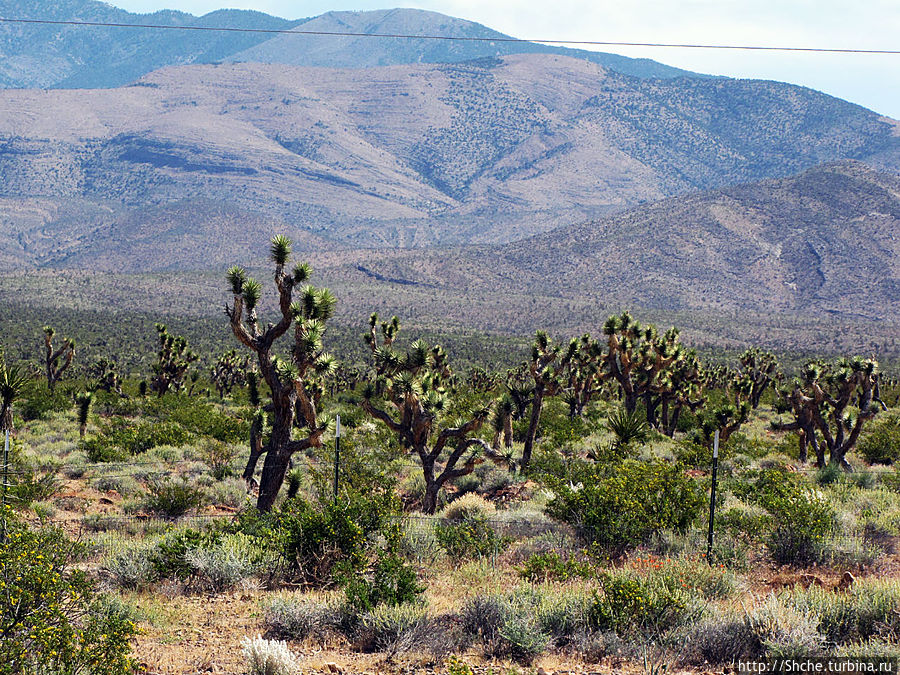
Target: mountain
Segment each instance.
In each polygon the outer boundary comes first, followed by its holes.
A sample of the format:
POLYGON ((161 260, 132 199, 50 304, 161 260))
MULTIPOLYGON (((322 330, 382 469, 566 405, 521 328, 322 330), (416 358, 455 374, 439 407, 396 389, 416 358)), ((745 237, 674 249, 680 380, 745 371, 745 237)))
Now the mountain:
POLYGON ((613 216, 501 246, 410 253, 356 262, 357 275, 385 279, 476 297, 488 290, 498 297, 526 293, 567 298, 592 298, 607 305, 671 310, 700 310, 731 316, 734 312, 771 313, 773 317, 790 315, 896 321, 900 306, 900 176, 876 172, 862 163, 849 161, 820 166, 789 178, 750 183, 644 205, 613 216))
MULTIPOLYGON (((889 172, 900 169, 900 124, 860 107, 802 87, 765 81, 678 78, 663 80, 630 77, 578 59, 543 55, 518 55, 465 63, 385 67, 365 70, 329 69, 252 64, 176 67, 156 71, 128 87, 94 90, 0 90, 0 195, 8 205, 0 230, 12 237, 2 257, 25 267, 78 264, 106 270, 135 222, 153 228, 164 211, 168 233, 220 218, 221 212, 249 213, 272 228, 309 233, 339 248, 366 246, 410 247, 511 241, 670 196, 792 174, 825 162, 852 158, 889 172)), ((125 257, 121 263, 131 272, 173 267, 161 239, 155 256, 125 257)), ((218 260, 190 255, 185 264, 197 268, 218 260)), ((221 250, 215 232, 208 230, 210 250, 221 250)))
MULTIPOLYGON (((121 86, 163 66, 219 61, 271 38, 271 34, 254 33, 182 31, 120 27, 88 27, 52 25, 3 23, 0 27, 0 86, 7 88, 88 88, 121 86)), ((262 29, 287 29, 298 23, 251 11, 221 10, 199 17, 177 11, 161 11, 151 14, 134 14, 94 0, 0 0, 0 16, 7 18, 176 26, 232 27, 262 29)))
POLYGON ((235 61, 352 68, 371 66, 451 62, 521 53, 563 54, 587 60, 633 76, 661 78, 698 75, 647 59, 635 59, 609 54, 526 43, 457 42, 422 39, 394 39, 200 31, 132 28, 128 25, 182 26, 246 28, 258 31, 289 30, 395 34, 429 34, 496 39, 508 37, 479 24, 431 12, 409 9, 382 10, 367 12, 330 12, 318 17, 290 21, 253 11, 219 10, 200 17, 172 10, 137 15, 96 0, 0 0, 0 17, 123 24, 127 27, 110 27, 0 23, 0 88, 93 88, 122 86, 164 66, 235 61))
POLYGON ((520 54, 550 54, 582 59, 621 73, 641 78, 708 77, 703 75, 671 67, 649 59, 635 59, 607 53, 551 46, 528 42, 504 42, 509 36, 476 23, 429 11, 401 8, 363 12, 332 11, 299 23, 295 30, 335 33, 398 35, 434 35, 467 38, 459 41, 407 38, 384 39, 355 36, 280 35, 236 54, 227 60, 242 62, 278 63, 302 66, 353 68, 424 63, 452 63, 520 54), (473 41, 469 38, 501 40, 497 42, 473 41))

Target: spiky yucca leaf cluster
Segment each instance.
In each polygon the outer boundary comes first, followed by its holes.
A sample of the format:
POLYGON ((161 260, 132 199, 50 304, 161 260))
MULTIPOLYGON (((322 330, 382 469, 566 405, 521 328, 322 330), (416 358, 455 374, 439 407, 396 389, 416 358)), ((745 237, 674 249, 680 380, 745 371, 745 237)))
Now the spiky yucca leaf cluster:
POLYGON ((11 430, 13 422, 12 409, 13 403, 21 394, 28 381, 27 374, 17 366, 9 366, 6 362, 4 352, 0 348, 0 432, 11 430))

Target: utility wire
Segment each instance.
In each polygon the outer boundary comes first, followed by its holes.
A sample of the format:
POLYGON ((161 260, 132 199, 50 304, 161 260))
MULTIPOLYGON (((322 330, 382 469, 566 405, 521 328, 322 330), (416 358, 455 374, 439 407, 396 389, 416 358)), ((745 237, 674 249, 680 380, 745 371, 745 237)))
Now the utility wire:
POLYGON ((698 49, 797 52, 886 55, 900 55, 900 50, 843 48, 713 44, 611 41, 583 40, 530 39, 507 37, 484 37, 423 34, 343 32, 314 30, 247 28, 203 26, 189 26, 135 23, 7 18, 0 17, 0 23, 119 28, 132 28, 212 32, 278 34, 316 36, 438 40, 449 41, 503 43, 539 43, 559 45, 698 49))

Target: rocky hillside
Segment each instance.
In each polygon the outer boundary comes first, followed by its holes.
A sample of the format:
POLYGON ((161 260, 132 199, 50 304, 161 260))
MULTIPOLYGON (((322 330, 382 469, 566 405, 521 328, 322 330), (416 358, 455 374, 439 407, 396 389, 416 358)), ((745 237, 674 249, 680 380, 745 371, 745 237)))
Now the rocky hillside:
POLYGON ((357 68, 370 66, 452 62, 520 53, 562 54, 585 59, 636 77, 675 77, 694 74, 649 60, 527 43, 455 42, 421 39, 374 39, 354 37, 290 36, 261 32, 247 33, 128 28, 133 25, 247 28, 257 30, 299 30, 350 33, 425 34, 496 39, 507 36, 479 24, 431 12, 411 9, 398 9, 363 12, 332 12, 307 19, 287 20, 252 11, 220 10, 198 17, 179 11, 161 11, 150 14, 134 14, 95 0, 0 0, 0 17, 123 24, 127 27, 93 27, 0 23, 0 88, 88 88, 121 86, 163 66, 237 61, 315 66, 357 68))
POLYGON ((335 70, 252 64, 167 68, 144 77, 133 86, 96 90, 9 90, 0 92, 0 195, 6 204, 0 230, 11 238, 2 258, 24 267, 76 264, 105 270, 134 240, 126 235, 139 225, 156 243, 145 257, 121 256, 131 272, 182 266, 181 257, 169 255, 180 233, 192 231, 197 252, 185 264, 201 266, 214 263, 223 239, 208 225, 227 213, 248 213, 271 229, 310 233, 340 248, 364 246, 410 247, 510 241, 666 197, 748 181, 787 176, 827 161, 855 159, 892 172, 900 167, 898 123, 851 104, 808 89, 766 81, 679 78, 664 80, 629 77, 581 60, 547 55, 519 55, 459 64, 400 66, 363 70, 335 70))
POLYGON ((728 317, 740 312, 871 319, 895 321, 900 309, 900 177, 876 172, 856 161, 824 165, 787 179, 767 180, 645 205, 614 216, 502 246, 409 254, 388 259, 359 261, 356 273, 477 296, 490 290, 497 297, 526 293, 564 298, 592 298, 612 306, 630 306, 674 310, 710 310, 728 317))

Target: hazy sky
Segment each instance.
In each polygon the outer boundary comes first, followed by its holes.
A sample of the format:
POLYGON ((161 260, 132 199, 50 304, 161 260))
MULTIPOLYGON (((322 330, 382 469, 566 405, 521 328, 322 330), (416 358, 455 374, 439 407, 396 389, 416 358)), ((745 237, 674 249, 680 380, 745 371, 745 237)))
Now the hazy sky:
MULTIPOLYGON (((346 0, 342 3, 318 1, 294 2, 287 0, 117 0, 110 3, 131 11, 148 12, 167 7, 198 14, 225 7, 255 9, 291 19, 312 16, 331 10, 364 10, 399 6, 426 9, 472 20, 516 37, 579 40, 715 43, 900 50, 900 0, 541 0, 418 0, 396 4, 388 0, 346 0)), ((627 55, 647 57, 689 70, 739 77, 775 79, 812 87, 863 105, 900 120, 900 55, 868 55, 737 52, 687 49, 643 48, 604 49, 627 55)))

